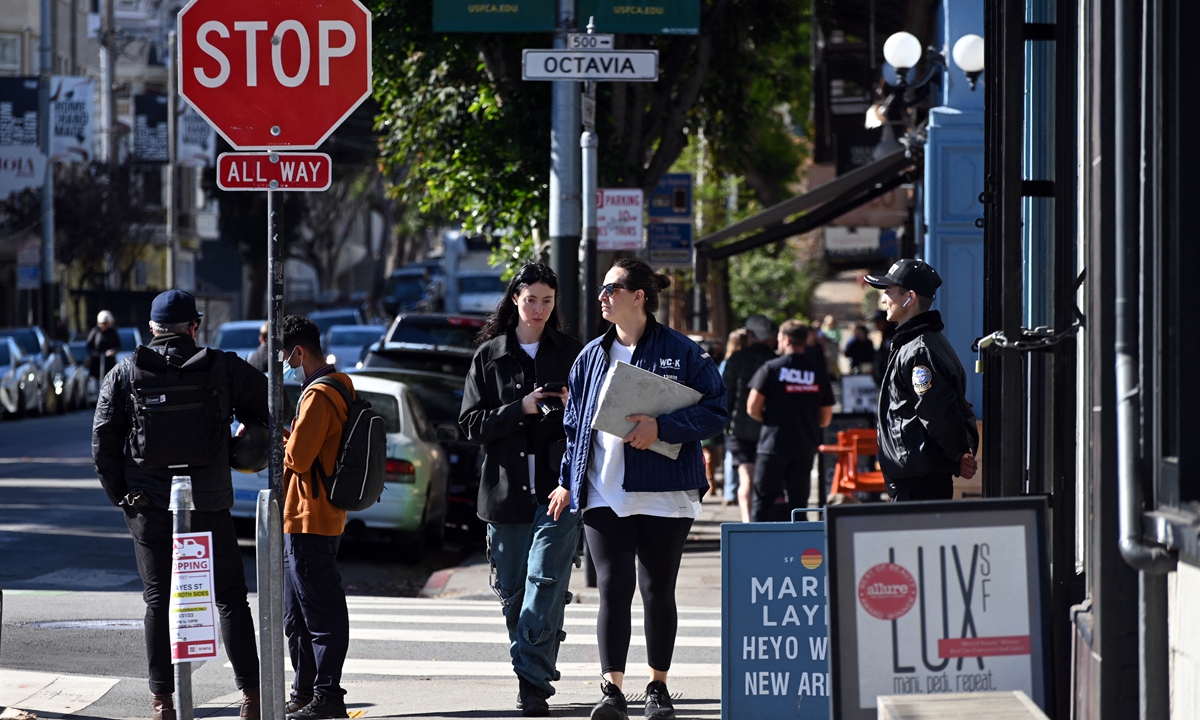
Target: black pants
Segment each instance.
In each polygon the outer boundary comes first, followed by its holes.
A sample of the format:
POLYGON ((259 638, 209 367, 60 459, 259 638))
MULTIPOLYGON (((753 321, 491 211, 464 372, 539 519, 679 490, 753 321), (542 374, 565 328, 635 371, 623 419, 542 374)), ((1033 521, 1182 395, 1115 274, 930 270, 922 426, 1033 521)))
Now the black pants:
POLYGON ((335 560, 341 537, 288 532, 284 537, 284 623, 292 666, 295 672, 292 697, 314 695, 341 701, 345 694, 340 681, 349 643, 349 624, 347 602, 335 560))
POLYGON ((927 500, 949 500, 953 498, 953 478, 951 474, 936 474, 896 480, 886 479, 886 484, 889 496, 896 502, 927 500))
POLYGON ((635 588, 640 588, 643 604, 648 663, 651 668, 665 672, 670 669, 678 623, 675 590, 684 544, 693 521, 689 518, 668 518, 640 515, 619 518, 609 507, 587 509, 583 518, 588 547, 596 567, 600 599, 597 623, 597 634, 602 673, 625 671, 631 635, 631 606, 635 588))
POLYGON ((787 489, 789 517, 792 509, 807 507, 810 493, 815 452, 803 452, 797 455, 767 454, 759 454, 756 460, 751 515, 752 522, 770 522, 775 501, 782 489, 787 489))
MULTIPOLYGON (((172 554, 173 519, 171 511, 149 506, 132 517, 126 516, 126 522, 134 540, 137 565, 144 585, 145 614, 145 639, 149 670, 149 685, 152 693, 158 696, 174 692, 174 676, 170 646, 169 611, 172 554)), ((215 599, 219 612, 222 638, 235 674, 236 686, 240 689, 259 688, 259 667, 252 616, 247 601, 247 591, 242 558, 229 510, 208 512, 192 511, 191 532, 212 532, 213 544, 215 599)))

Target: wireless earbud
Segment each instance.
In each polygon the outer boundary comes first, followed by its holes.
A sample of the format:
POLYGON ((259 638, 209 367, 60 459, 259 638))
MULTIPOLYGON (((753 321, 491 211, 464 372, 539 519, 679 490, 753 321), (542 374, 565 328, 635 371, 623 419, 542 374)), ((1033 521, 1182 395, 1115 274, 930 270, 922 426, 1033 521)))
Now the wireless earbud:
POLYGON ((908 298, 907 298, 903 304, 903 307, 907 307, 910 303, 912 298, 910 297, 908 298))

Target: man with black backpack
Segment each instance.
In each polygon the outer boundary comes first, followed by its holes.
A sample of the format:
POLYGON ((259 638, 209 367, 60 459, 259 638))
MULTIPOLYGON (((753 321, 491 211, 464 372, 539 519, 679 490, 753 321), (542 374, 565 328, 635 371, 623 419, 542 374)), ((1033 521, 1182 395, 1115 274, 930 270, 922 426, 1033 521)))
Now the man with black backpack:
POLYGON ((285 448, 284 469, 285 498, 283 516, 284 546, 284 623, 295 677, 286 716, 291 720, 311 720, 348 717, 340 681, 349 641, 348 608, 335 558, 346 523, 346 511, 331 500, 334 485, 341 482, 339 461, 342 457, 348 414, 353 410, 355 394, 350 378, 325 362, 318 326, 304 316, 290 315, 283 319, 284 377, 301 381, 301 397, 285 448))
POLYGON ((192 296, 184 291, 168 290, 155 298, 150 309, 152 343, 137 348, 104 378, 94 417, 92 444, 96 472, 110 501, 124 510, 134 546, 146 604, 145 637, 154 720, 175 720, 173 671, 169 633, 173 519, 168 507, 172 476, 191 476, 193 493, 192 532, 212 531, 215 593, 225 647, 243 698, 239 717, 259 719, 259 665, 242 559, 230 513, 233 497, 230 467, 230 426, 234 413, 244 425, 267 424, 269 415, 266 377, 232 353, 197 347, 194 337, 202 319, 192 296))

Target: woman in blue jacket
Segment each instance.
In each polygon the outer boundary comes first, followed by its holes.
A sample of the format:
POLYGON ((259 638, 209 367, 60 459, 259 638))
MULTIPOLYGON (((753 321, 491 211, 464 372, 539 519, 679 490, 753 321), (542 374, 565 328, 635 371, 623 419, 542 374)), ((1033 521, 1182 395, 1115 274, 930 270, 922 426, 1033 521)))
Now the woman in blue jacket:
POLYGON ((622 686, 631 634, 631 604, 636 586, 642 591, 650 682, 646 690, 645 717, 674 718, 674 711, 666 685, 677 629, 675 586, 684 544, 707 486, 700 441, 721 433, 727 421, 726 389, 713 361, 694 341, 654 320, 660 294, 671 282, 638 259, 620 258, 609 269, 599 293, 602 315, 614 325, 606 334, 586 346, 571 370, 564 424, 567 440, 560 485, 550 496, 549 512, 556 517, 569 507, 571 513, 582 513, 587 543, 596 566, 600 597, 597 630, 602 676, 602 698, 591 713, 592 720, 626 720, 627 708, 622 686), (704 398, 696 405, 660 416, 630 415, 637 426, 623 438, 590 429, 600 399, 599 391, 610 368, 621 360, 681 383, 700 392, 704 398), (658 439, 683 446, 677 461, 646 449, 658 439))

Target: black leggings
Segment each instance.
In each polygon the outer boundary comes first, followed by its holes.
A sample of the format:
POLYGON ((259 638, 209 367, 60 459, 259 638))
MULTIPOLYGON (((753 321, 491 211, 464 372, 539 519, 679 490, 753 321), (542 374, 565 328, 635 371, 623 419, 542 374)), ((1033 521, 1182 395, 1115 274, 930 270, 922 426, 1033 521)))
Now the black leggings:
POLYGON ((684 545, 693 522, 691 518, 669 518, 641 515, 619 518, 608 506, 587 510, 583 517, 587 544, 596 568, 600 597, 597 625, 597 634, 602 673, 625 671, 631 633, 631 608, 635 587, 640 587, 643 602, 648 664, 653 669, 665 672, 670 668, 678 623, 675 596, 675 588, 684 545))

